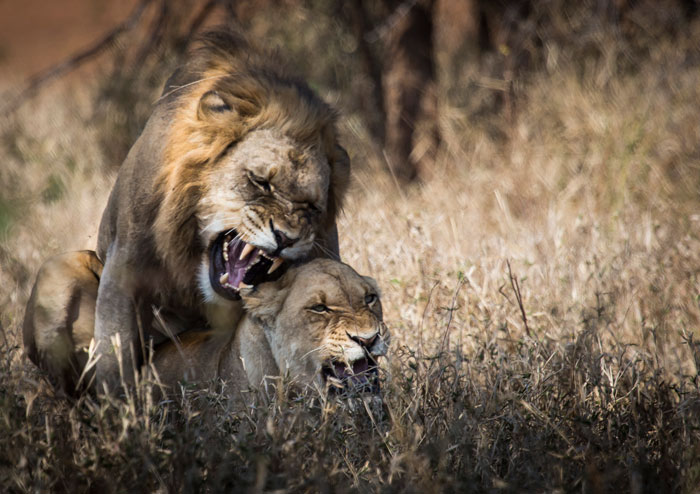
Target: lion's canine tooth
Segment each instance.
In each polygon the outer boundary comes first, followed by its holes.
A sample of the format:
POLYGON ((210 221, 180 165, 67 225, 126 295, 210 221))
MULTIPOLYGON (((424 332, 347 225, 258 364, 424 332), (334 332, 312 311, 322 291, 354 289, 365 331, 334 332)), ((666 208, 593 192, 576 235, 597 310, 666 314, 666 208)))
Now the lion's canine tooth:
POLYGON ((225 285, 228 281, 229 280, 229 276, 228 272, 227 272, 220 276, 220 278, 219 281, 221 285, 225 285))
POLYGON ((276 257, 267 272, 268 275, 272 273, 278 269, 283 262, 283 259, 279 257, 276 257))
POLYGON ((246 258, 255 248, 254 246, 250 244, 246 244, 242 251, 240 255, 239 260, 242 260, 246 258))

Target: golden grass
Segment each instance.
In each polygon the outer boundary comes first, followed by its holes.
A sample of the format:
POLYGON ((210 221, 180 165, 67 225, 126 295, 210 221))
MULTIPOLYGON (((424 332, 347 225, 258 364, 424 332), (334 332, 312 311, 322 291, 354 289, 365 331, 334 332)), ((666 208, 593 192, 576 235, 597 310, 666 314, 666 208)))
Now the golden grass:
POLYGON ((43 97, 3 124, 0 151, 0 301, 4 359, 0 391, 0 483, 13 491, 48 490, 167 491, 222 490, 462 492, 477 491, 698 491, 700 480, 700 238, 700 118, 700 72, 684 51, 662 42, 633 73, 604 77, 607 66, 582 74, 566 66, 551 68, 519 82, 515 121, 511 126, 494 117, 506 139, 494 137, 483 122, 470 120, 468 109, 442 102, 444 150, 429 179, 416 189, 403 189, 381 171, 358 119, 350 114, 345 121, 346 142, 355 161, 355 183, 339 226, 343 260, 379 281, 393 342, 386 364, 384 410, 349 410, 345 404, 311 396, 263 400, 259 408, 236 414, 216 392, 185 391, 178 403, 150 403, 146 392, 125 403, 87 397, 73 406, 53 397, 35 369, 20 358, 22 310, 41 260, 61 251, 94 246, 96 228, 111 182, 83 103, 54 93, 43 97), (514 287, 518 281, 522 310, 514 287))

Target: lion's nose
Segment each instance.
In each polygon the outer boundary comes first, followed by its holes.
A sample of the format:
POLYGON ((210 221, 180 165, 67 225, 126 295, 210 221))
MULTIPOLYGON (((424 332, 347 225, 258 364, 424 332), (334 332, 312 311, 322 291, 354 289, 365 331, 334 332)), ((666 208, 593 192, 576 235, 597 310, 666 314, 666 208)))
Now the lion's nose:
POLYGON ((275 228, 271 220, 270 222, 270 226, 273 232, 277 246, 277 253, 288 247, 292 246, 299 238, 291 238, 281 230, 275 228))
POLYGON ((292 239, 288 237, 285 233, 279 230, 274 230, 275 239, 279 248, 283 249, 292 245, 293 245, 296 239, 292 239))

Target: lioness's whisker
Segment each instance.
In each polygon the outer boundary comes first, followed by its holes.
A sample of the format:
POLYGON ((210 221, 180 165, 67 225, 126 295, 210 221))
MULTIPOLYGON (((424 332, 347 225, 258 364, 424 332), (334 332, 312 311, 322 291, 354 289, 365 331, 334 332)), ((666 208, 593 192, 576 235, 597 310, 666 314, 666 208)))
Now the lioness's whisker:
POLYGON ((323 344, 309 351, 300 358, 303 359, 315 352, 320 351, 327 348, 327 344, 323 344))
POLYGON ((338 255, 321 244, 317 241, 313 241, 313 245, 317 247, 324 253, 328 255, 330 259, 336 260, 340 260, 338 255))

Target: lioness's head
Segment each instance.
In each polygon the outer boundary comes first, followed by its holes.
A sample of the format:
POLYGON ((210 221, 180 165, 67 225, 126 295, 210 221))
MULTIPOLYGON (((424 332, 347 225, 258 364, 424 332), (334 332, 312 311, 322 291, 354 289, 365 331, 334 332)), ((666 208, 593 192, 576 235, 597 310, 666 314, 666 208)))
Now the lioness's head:
POLYGON ((350 387, 363 390, 378 390, 376 357, 385 355, 388 347, 389 336, 382 319, 382 310, 378 287, 373 279, 359 275, 349 265, 326 259, 317 259, 308 263, 292 268, 277 282, 265 283, 253 288, 244 288, 241 293, 249 317, 262 326, 280 372, 304 382, 316 382, 323 387, 342 388, 350 387))
MULTIPOLYGON (((245 41, 230 33, 218 32, 205 36, 202 46, 194 52, 189 63, 171 78, 164 92, 164 100, 174 108, 165 154, 166 166, 158 181, 165 199, 156 219, 156 245, 161 255, 176 272, 196 259, 200 287, 206 298, 236 299, 242 286, 256 284, 269 279, 285 261, 295 261, 310 255, 315 246, 324 249, 327 234, 332 227, 349 179, 349 158, 337 141, 335 112, 315 95, 304 83, 285 75, 254 52, 245 41)), ((182 283, 191 283, 187 273, 183 273, 182 283)))

